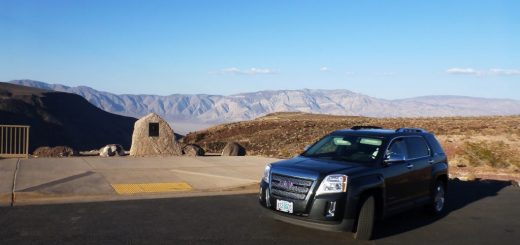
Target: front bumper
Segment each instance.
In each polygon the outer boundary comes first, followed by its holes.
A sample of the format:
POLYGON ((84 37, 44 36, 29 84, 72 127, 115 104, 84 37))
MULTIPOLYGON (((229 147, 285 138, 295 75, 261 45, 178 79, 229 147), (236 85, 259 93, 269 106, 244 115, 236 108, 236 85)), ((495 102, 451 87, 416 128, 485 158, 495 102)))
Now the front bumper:
POLYGON ((351 231, 354 225, 355 217, 349 209, 347 203, 349 203, 349 198, 347 193, 342 193, 330 194, 316 197, 312 195, 307 200, 293 200, 274 196, 270 194, 269 184, 264 181, 260 182, 259 201, 264 210, 272 217, 278 220, 293 224, 321 230, 334 231, 351 231), (276 199, 293 202, 295 208, 294 213, 290 214, 279 211, 276 210, 276 199), (335 211, 332 217, 328 212, 329 206, 331 202, 335 202, 335 211))
POLYGON ((354 224, 354 219, 343 219, 339 222, 326 222, 308 219, 309 218, 303 218, 293 215, 284 214, 280 212, 264 207, 264 212, 275 219, 288 223, 305 227, 309 228, 322 230, 329 231, 335 231, 339 232, 346 231, 352 231, 354 224))

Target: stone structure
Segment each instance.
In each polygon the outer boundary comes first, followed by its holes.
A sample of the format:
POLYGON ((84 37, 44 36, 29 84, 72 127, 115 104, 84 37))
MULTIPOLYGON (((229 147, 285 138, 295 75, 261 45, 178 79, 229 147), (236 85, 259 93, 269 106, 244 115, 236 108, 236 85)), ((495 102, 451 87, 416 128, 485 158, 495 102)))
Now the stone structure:
POLYGON ((153 155, 172 156, 178 156, 182 155, 182 150, 180 144, 175 139, 174 132, 166 121, 154 113, 151 113, 135 122, 132 138, 132 143, 130 151, 130 156, 149 156, 153 155))
POLYGON ((99 155, 103 157, 119 156, 123 156, 125 155, 125 151, 123 147, 121 145, 117 144, 110 144, 103 147, 99 150, 99 155))
POLYGON ((198 145, 194 144, 187 144, 183 149, 183 151, 184 155, 189 156, 204 156, 205 154, 205 152, 203 148, 198 145))
POLYGON ((246 150, 244 147, 239 144, 235 142, 228 142, 225 147, 224 147, 221 155, 224 156, 245 156, 246 154, 246 150))

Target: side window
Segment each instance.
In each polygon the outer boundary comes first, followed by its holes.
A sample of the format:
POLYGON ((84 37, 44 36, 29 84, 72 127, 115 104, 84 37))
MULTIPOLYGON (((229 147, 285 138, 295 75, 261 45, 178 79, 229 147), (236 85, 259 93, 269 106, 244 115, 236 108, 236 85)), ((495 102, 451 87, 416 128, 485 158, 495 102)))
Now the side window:
POLYGON ((426 137, 430 145, 435 153, 441 155, 445 155, 444 151, 443 151, 442 147, 439 143, 435 138, 433 135, 429 134, 426 137))
POLYGON ((386 156, 389 156, 394 154, 397 155, 401 155, 405 157, 406 158, 408 158, 407 149, 404 139, 401 138, 399 139, 394 140, 386 153, 386 156))
POLYGON ((425 157, 430 155, 430 152, 427 144, 425 140, 421 137, 410 137, 405 139, 407 147, 408 153, 408 157, 411 159, 425 157))

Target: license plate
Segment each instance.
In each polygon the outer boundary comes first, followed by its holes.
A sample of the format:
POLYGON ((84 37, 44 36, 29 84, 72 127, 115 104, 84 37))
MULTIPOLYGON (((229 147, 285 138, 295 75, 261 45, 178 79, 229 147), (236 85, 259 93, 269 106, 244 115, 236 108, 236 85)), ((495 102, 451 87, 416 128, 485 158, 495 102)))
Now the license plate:
POLYGON ((277 200, 276 203, 276 210, 289 213, 293 213, 293 202, 286 201, 282 200, 277 200))

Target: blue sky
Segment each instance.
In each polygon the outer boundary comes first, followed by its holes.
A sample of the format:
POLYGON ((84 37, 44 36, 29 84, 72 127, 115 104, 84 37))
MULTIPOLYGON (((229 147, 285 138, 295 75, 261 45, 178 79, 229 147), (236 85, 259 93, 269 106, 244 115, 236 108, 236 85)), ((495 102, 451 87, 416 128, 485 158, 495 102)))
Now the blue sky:
POLYGON ((116 93, 162 94, 187 93, 229 94, 262 90, 293 89, 347 89, 372 96, 390 99, 429 95, 460 95, 520 99, 520 1, 370 1, 282 1, 127 1, 37 1, 0 0, 0 81, 19 79, 30 79, 73 86, 82 85, 116 93))

